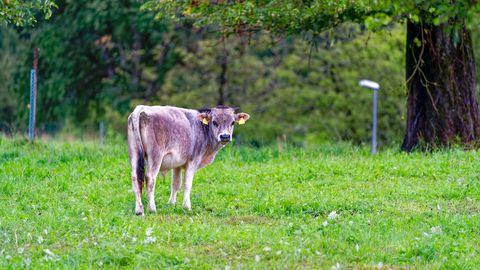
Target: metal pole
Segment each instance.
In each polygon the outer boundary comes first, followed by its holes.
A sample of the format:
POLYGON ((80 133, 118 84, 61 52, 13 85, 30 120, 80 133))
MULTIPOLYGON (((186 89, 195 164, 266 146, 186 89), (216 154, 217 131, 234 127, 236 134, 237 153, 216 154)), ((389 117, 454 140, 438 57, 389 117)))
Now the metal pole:
POLYGON ((377 103, 378 91, 380 87, 380 85, 376 82, 368 80, 361 80, 358 84, 362 87, 368 88, 373 90, 372 105, 372 148, 371 152, 372 154, 376 154, 377 150, 377 103))
POLYGON ((104 123, 102 120, 99 125, 100 132, 99 130, 100 136, 100 144, 103 145, 104 141, 104 123))
POLYGON ((29 124, 29 140, 32 142, 35 136, 36 116, 36 109, 37 87, 37 78, 38 62, 39 52, 38 48, 34 48, 33 68, 30 74, 30 101, 29 124))
POLYGON ((377 101, 378 89, 373 89, 373 100, 372 104, 373 108, 372 109, 373 113, 372 118, 373 118, 372 125, 372 154, 376 154, 377 142, 377 101))

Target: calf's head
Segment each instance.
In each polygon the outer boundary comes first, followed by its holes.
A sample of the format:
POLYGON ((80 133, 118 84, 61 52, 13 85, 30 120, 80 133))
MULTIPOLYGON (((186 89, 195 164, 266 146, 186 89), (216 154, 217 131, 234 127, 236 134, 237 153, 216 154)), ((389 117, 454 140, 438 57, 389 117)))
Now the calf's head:
POLYGON ((207 125, 218 142, 224 145, 232 140, 233 131, 235 123, 243 124, 251 117, 246 113, 235 113, 235 109, 230 107, 222 106, 218 106, 213 108, 199 110, 199 113, 197 117, 199 121, 203 122, 203 125, 207 125))

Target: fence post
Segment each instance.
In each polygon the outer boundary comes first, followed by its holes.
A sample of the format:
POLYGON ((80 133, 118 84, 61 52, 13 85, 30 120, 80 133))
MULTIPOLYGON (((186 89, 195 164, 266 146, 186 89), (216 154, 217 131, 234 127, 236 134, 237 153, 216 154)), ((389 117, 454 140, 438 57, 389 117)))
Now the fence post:
POLYGON ((99 131, 100 141, 100 145, 103 145, 104 143, 104 129, 105 129, 104 125, 104 121, 101 121, 99 124, 99 131))
POLYGON ((33 63, 33 67, 30 74, 30 101, 29 124, 29 141, 33 141, 35 136, 36 116, 36 110, 37 88, 37 83, 38 67, 39 49, 35 48, 33 54, 34 52, 33 63))

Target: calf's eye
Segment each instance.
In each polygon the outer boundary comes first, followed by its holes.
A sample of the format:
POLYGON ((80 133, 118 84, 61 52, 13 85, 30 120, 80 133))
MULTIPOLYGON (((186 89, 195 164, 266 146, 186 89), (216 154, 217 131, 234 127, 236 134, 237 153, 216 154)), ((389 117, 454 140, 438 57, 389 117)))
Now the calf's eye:
POLYGON ((235 121, 234 121, 231 123, 232 127, 235 123, 235 121))
POLYGON ((216 128, 218 125, 219 124, 215 121, 213 121, 213 124, 216 128))

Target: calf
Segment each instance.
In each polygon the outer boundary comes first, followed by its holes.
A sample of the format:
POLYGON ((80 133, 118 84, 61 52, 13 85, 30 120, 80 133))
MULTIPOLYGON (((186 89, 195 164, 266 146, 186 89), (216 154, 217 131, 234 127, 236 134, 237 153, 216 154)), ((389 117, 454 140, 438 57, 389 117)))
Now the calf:
POLYGON ((143 215, 144 213, 141 197, 144 179, 146 179, 146 189, 149 212, 157 212, 154 200, 154 193, 156 178, 159 171, 165 176, 168 171, 173 169, 173 173, 169 203, 175 205, 177 192, 180 188, 181 182, 181 171, 184 170, 184 194, 182 206, 186 209, 191 210, 190 194, 194 175, 199 169, 213 162, 217 152, 231 140, 235 123, 242 124, 249 119, 249 115, 245 113, 234 113, 234 108, 223 106, 201 110, 194 110, 168 106, 148 106, 138 105, 128 118, 128 135, 129 157, 132 169, 132 181, 136 204, 135 209, 136 215, 143 215))

